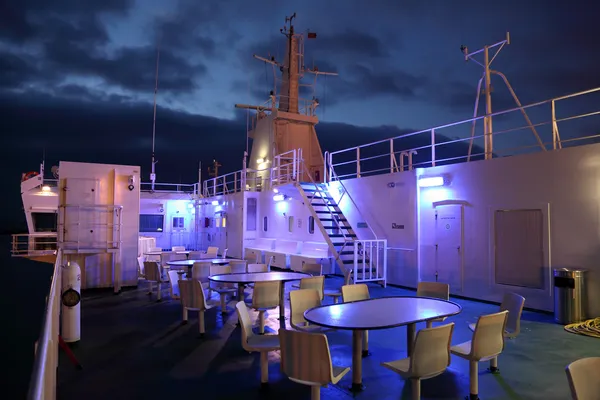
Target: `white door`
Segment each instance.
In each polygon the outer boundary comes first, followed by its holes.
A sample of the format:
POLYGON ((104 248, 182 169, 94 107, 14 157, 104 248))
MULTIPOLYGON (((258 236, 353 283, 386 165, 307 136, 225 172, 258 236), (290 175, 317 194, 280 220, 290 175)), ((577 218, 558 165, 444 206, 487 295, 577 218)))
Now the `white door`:
POLYGON ((462 289, 463 249, 463 205, 442 205, 437 208, 435 227, 435 264, 437 281, 449 284, 451 293, 460 293, 462 289))

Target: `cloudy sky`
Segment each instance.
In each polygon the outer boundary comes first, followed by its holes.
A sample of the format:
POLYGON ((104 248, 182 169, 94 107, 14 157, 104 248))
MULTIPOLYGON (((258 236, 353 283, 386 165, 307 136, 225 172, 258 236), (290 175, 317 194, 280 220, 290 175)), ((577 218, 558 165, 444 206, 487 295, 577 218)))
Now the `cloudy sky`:
MULTIPOLYGON (((600 86, 600 7, 587 1, 529 0, 507 0, 503 2, 423 0, 328 0, 294 2, 277 0, 113 0, 91 1, 69 0, 5 0, 0 3, 0 151, 4 152, 6 190, 12 204, 19 205, 18 186, 21 172, 36 170, 45 153, 47 168, 61 160, 115 163, 141 165, 146 181, 150 163, 156 48, 160 42, 160 61, 157 130, 158 181, 193 182, 199 161, 221 160, 224 173, 240 169, 245 142, 246 114, 234 109, 234 103, 258 104, 267 100, 273 79, 270 68, 251 57, 255 53, 281 59, 286 45, 279 31, 286 15, 297 12, 296 30, 317 32, 317 38, 306 42, 306 65, 340 74, 320 81, 316 88, 321 104, 317 131, 325 151, 469 118, 482 67, 464 61, 459 48, 464 44, 472 50, 502 40, 510 30, 511 41, 494 62, 494 69, 504 72, 524 104, 600 86)), ((494 80, 494 106, 497 111, 515 106, 501 80, 494 80)), ((469 135, 467 131, 448 133, 449 137, 469 135)), ((534 117, 548 120, 548 113, 534 117)))

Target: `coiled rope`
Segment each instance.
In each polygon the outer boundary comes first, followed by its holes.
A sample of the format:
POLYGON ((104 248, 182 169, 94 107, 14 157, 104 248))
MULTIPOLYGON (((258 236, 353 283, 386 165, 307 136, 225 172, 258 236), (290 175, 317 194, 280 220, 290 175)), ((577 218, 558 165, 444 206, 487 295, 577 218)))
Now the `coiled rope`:
POLYGON ((569 324, 563 327, 567 332, 584 335, 597 338, 600 338, 600 317, 591 319, 578 323, 569 324))

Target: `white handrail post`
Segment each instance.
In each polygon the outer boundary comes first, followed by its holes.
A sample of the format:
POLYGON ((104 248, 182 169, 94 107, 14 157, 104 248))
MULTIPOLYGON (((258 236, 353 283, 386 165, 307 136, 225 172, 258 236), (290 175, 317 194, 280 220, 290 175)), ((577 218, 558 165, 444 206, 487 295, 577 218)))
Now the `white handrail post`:
POLYGON ((357 147, 356 149, 356 153, 357 171, 357 178, 360 178, 361 174, 360 159, 360 147, 357 147))
POLYGON ((388 287, 387 286, 387 239, 384 239, 383 242, 383 272, 384 284, 384 288, 388 287))
POLYGON ((558 130, 556 118, 556 111, 555 100, 551 100, 551 107, 552 129, 553 150, 557 150, 558 138, 558 130))
POLYGON ((431 129, 431 160, 432 166, 435 166, 435 161, 436 157, 435 150, 435 129, 431 129))
POLYGON ((390 173, 393 173, 394 171, 394 167, 395 155, 394 150, 393 139, 390 139, 390 173))

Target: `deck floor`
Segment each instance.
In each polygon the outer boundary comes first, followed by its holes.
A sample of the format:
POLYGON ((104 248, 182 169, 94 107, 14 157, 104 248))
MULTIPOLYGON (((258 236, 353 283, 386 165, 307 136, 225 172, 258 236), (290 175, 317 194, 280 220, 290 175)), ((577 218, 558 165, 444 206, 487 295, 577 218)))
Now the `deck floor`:
MULTIPOLYGON (((163 290, 163 300, 159 302, 146 294, 147 284, 142 282, 139 288, 127 290, 118 295, 97 292, 84 294, 82 305, 82 340, 72 348, 84 368, 77 371, 62 352, 59 366, 58 399, 157 399, 166 398, 207 400, 212 399, 310 399, 310 388, 290 381, 279 372, 279 353, 270 353, 269 375, 270 383, 268 390, 260 390, 259 354, 249 354, 243 350, 233 301, 228 302, 228 315, 222 316, 218 307, 209 310, 205 317, 207 333, 202 339, 199 335, 196 313, 190 312, 189 324, 181 325, 181 307, 179 301, 169 299, 168 287, 163 290)), ((505 350, 499 358, 500 374, 493 375, 486 371, 487 363, 480 363, 479 386, 481 399, 569 399, 569 391, 564 369, 567 364, 581 357, 600 356, 600 340, 567 333, 549 315, 524 311, 521 336, 507 342, 505 350)), ((322 399, 393 399, 410 398, 410 385, 392 372, 380 366, 381 362, 405 357, 406 327, 370 332, 369 345, 372 356, 363 359, 363 379, 366 389, 357 395, 350 394, 351 372, 337 384, 322 388, 322 399)), ((468 362, 452 356, 452 363, 444 374, 422 382, 422 396, 426 399, 461 399, 469 393, 468 362)), ((463 309, 462 313, 448 320, 455 322, 453 343, 459 343, 470 339, 472 333, 466 324, 476 321, 478 315, 496 311, 499 306, 453 298, 463 309)), ((351 366, 351 332, 337 331, 328 334, 334 364, 351 366)), ((372 297, 396 295, 415 295, 414 291, 371 284, 369 288, 372 297)), ((267 314, 268 331, 275 333, 279 327, 278 313, 276 309, 267 314)), ((340 287, 342 278, 327 278, 326 287, 340 287)), ((250 310, 254 319, 258 315, 250 310)))

